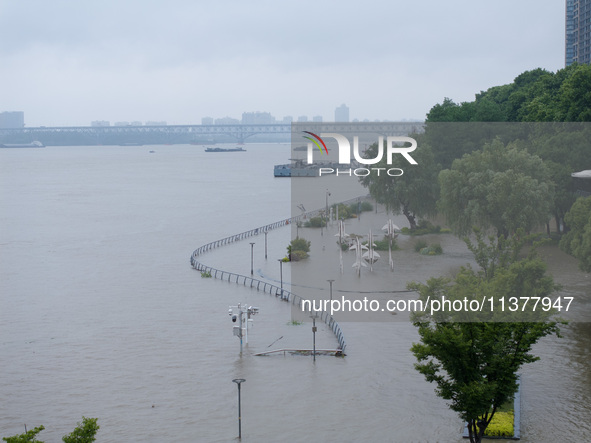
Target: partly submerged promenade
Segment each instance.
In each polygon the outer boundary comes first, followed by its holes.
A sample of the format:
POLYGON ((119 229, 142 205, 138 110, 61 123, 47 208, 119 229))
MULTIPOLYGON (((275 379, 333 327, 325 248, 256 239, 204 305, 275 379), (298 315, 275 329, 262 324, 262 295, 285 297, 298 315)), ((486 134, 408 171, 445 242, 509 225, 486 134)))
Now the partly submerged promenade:
MULTIPOLYGON (((322 210, 314 210, 298 216, 282 220, 257 228, 230 236, 205 244, 198 248, 192 253, 190 261, 193 268, 212 277, 250 287, 260 291, 266 292, 282 300, 301 307, 303 299, 299 295, 273 284, 251 277, 218 269, 205 265, 199 261, 200 256, 209 251, 227 245, 261 234, 296 223, 307 217, 312 217, 318 214, 322 210)), ((346 348, 346 342, 342 331, 336 320, 327 311, 318 311, 317 318, 325 322, 335 335, 338 342, 340 352, 344 355, 346 348)))

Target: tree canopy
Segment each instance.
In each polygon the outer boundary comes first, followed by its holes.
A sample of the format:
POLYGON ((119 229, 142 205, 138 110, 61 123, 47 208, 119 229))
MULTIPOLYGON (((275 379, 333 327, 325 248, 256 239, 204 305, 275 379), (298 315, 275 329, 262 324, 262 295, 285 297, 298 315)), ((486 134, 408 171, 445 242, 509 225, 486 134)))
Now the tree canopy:
MULTIPOLYGON (((439 104, 434 105, 427 114, 426 125, 427 140, 433 149, 435 160, 445 168, 449 167, 454 159, 481 147, 483 143, 492 141, 486 133, 474 132, 463 134, 461 128, 459 134, 447 133, 442 137, 436 126, 442 122, 470 123, 479 122, 591 122, 591 65, 573 64, 554 73, 540 68, 524 72, 515 78, 511 84, 492 87, 475 95, 474 101, 458 103, 447 97, 439 104)), ((568 144, 561 143, 552 145, 553 156, 569 150, 568 144)), ((502 139, 507 143, 513 139, 502 139)), ((455 132, 462 126, 455 126, 455 132)), ((587 155, 585 163, 590 162, 587 155)), ((492 138, 500 135, 493 133, 492 138)))
MULTIPOLYGON (((361 184, 369 189, 371 195, 377 202, 386 206, 387 210, 405 215, 409 223, 411 230, 417 227, 417 218, 436 214, 436 202, 439 195, 439 189, 436 177, 441 167, 435 163, 431 150, 428 145, 422 145, 412 154, 418 165, 411 165, 401 156, 393 156, 391 165, 386 164, 386 156, 371 168, 384 168, 379 174, 375 171, 368 175, 360 178, 361 184), (385 169, 398 168, 404 171, 403 175, 395 176, 387 175, 385 169)), ((373 158, 377 156, 378 146, 375 142, 365 152, 365 158, 373 158)))
POLYGON ((540 359, 531 353, 532 346, 542 337, 559 333, 558 322, 551 320, 551 311, 505 313, 496 307, 492 312, 488 305, 490 298, 509 301, 513 297, 547 297, 556 289, 552 279, 545 274, 545 264, 533 254, 521 259, 516 258, 524 239, 490 238, 488 245, 477 231, 477 244, 468 244, 481 268, 478 272, 470 267, 462 268, 454 278, 431 278, 425 283, 410 283, 407 288, 419 292, 419 299, 426 303, 446 299, 450 302, 468 300, 487 300, 487 307, 472 316, 466 311, 417 311, 412 316, 413 323, 418 329, 421 343, 415 343, 411 349, 418 361, 415 368, 424 375, 427 381, 437 383, 436 394, 450 402, 449 407, 468 423, 470 442, 480 442, 485 431, 499 407, 511 399, 518 389, 518 370, 522 365, 540 359))
MULTIPOLYGON (((68 443, 91 443, 96 440, 95 436, 100 427, 97 423, 98 419, 96 418, 87 418, 83 416, 82 421, 77 423, 77 427, 69 434, 62 437, 63 442, 68 443)), ((9 437, 4 437, 3 440, 8 443, 29 443, 27 442, 44 443, 40 440, 37 440, 37 435, 46 428, 41 425, 22 434, 9 437)))
POLYGON ((446 97, 441 104, 434 105, 427 115, 427 122, 576 122, 591 122, 591 66, 584 64, 573 64, 554 73, 540 68, 524 72, 516 77, 511 84, 492 87, 475 95, 475 101, 456 103, 446 97))
POLYGON ((591 272, 591 196, 577 199, 570 210, 565 216, 565 223, 570 229, 568 233, 561 239, 560 246, 564 251, 572 255, 578 259, 580 268, 587 272, 591 272))
POLYGON ((457 233, 461 235, 469 233, 475 225, 480 228, 494 228, 498 235, 508 236, 519 228, 530 230, 548 220, 553 196, 553 185, 549 178, 549 174, 542 160, 513 145, 504 145, 500 140, 495 140, 481 149, 454 161, 451 169, 441 171, 439 177, 441 196, 437 206, 457 233))

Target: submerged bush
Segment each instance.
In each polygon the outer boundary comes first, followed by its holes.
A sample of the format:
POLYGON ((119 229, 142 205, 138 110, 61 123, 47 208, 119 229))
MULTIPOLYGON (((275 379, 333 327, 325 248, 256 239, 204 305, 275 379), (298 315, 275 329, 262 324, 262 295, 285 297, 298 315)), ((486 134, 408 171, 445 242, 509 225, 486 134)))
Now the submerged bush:
POLYGON ((491 437, 512 437, 514 433, 514 411, 502 412, 497 411, 494 415, 492 420, 486 429, 484 435, 491 437))
POLYGON ((326 227, 326 221, 324 218, 320 217, 311 217, 304 225, 304 227, 312 227, 317 228, 322 227, 326 227))
MULTIPOLYGON (((375 247, 376 250, 381 251, 387 251, 389 248, 389 243, 390 241, 388 237, 384 236, 383 240, 374 241, 375 247)), ((398 246, 395 238, 393 238, 392 241, 392 250, 398 250, 399 248, 398 246)))

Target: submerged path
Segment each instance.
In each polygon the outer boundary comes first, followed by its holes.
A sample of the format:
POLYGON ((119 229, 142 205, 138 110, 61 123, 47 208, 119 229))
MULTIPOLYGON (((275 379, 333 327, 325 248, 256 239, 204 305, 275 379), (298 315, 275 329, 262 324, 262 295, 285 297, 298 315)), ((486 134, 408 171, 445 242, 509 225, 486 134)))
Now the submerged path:
MULTIPOLYGON (((208 251, 254 236, 268 232, 271 230, 283 227, 298 222, 307 217, 312 217, 318 214, 322 210, 314 210, 298 216, 276 222, 257 228, 214 241, 204 245, 196 249, 191 256, 190 262, 193 268, 201 272, 209 273, 212 277, 249 286, 268 293, 300 307, 303 299, 295 293, 281 288, 273 284, 247 276, 218 269, 205 265, 199 261, 199 257, 208 251)), ((334 318, 327 311, 320 311, 318 318, 323 321, 332 330, 336 337, 339 344, 339 348, 344 354, 346 347, 346 343, 341 328, 334 318)), ((360 200, 356 198, 349 201, 351 202, 360 200)))

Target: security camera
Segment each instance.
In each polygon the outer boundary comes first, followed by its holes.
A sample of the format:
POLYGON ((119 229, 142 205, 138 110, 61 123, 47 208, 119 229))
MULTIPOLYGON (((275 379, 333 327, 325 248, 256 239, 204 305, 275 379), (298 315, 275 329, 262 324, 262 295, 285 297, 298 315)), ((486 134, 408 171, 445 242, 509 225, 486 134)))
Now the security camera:
POLYGON ((231 317, 232 313, 232 311, 231 307, 228 311, 228 313, 231 317))
POLYGON ((232 315, 232 322, 236 322, 237 321, 237 317, 236 315, 232 315))

